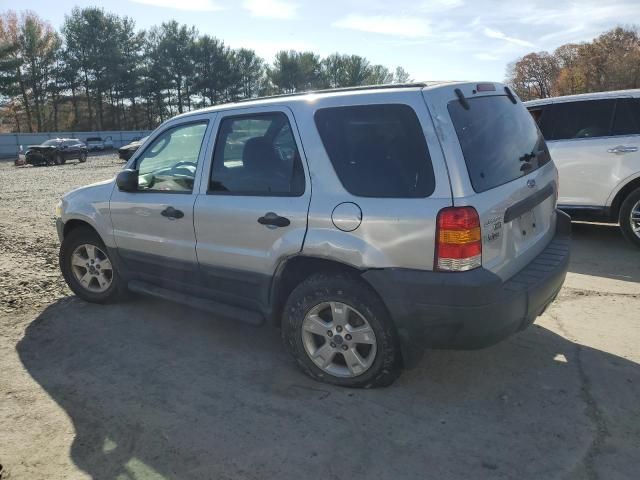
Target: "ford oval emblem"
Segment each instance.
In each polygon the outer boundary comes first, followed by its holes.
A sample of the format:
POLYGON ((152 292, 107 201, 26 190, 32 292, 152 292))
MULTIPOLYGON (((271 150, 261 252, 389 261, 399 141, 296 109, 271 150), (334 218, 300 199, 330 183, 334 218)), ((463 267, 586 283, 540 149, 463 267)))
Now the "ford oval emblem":
POLYGON ((533 179, 529 179, 527 182, 527 186, 530 188, 534 188, 536 185, 536 181, 533 179))

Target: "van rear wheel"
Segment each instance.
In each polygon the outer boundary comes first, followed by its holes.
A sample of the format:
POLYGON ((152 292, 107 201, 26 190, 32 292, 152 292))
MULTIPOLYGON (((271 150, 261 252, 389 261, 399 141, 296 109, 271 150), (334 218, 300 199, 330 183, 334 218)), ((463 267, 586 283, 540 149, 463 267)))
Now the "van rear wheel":
POLYGON ((635 246, 640 248, 640 188, 637 188, 626 197, 621 206, 619 220, 620 227, 626 239, 635 246))
POLYGON ((293 290, 286 302, 283 314, 282 333, 284 344, 304 373, 316 380, 345 387, 370 388, 390 385, 400 374, 401 361, 397 335, 384 305, 375 292, 358 278, 347 275, 316 274, 310 277, 293 290))

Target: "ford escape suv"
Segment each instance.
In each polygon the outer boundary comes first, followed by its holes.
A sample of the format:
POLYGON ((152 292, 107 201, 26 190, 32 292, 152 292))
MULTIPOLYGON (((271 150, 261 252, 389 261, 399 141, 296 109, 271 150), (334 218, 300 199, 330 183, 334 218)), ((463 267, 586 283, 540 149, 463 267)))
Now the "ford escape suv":
POLYGON ((557 173, 539 129, 521 102, 506 86, 492 83, 423 84, 339 90, 270 98, 214 107, 174 117, 155 130, 116 178, 67 193, 58 207, 57 229, 61 240, 60 265, 68 285, 81 299, 101 303, 113 301, 129 290, 189 304, 225 317, 254 324, 272 323, 280 327, 285 346, 305 373, 316 379, 344 386, 367 387, 389 385, 403 368, 415 365, 425 348, 478 348, 492 344, 530 325, 555 298, 565 278, 569 257, 569 216, 556 210, 557 173))
POLYGON ((618 222, 626 239, 640 248, 640 89, 630 90, 584 94, 538 100, 525 103, 531 113, 538 122, 560 174, 559 207, 574 219, 618 222))

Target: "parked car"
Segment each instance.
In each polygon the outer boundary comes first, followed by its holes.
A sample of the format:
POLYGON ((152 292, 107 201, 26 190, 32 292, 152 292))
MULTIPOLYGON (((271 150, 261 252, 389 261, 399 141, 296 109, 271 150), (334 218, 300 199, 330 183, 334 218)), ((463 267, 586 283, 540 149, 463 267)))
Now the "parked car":
POLYGON ((118 151, 120 159, 127 160, 135 153, 146 140, 149 137, 147 136, 140 139, 135 140, 128 144, 121 147, 118 151))
POLYGON ((86 161, 87 155, 87 146, 78 139, 64 139, 51 139, 46 141, 39 145, 28 146, 25 153, 25 163, 35 165, 47 165, 47 166, 64 164, 67 160, 76 159, 82 163, 86 161))
POLYGON ((89 137, 86 139, 86 143, 89 150, 94 151, 102 151, 106 150, 113 149, 114 146, 113 141, 111 136, 105 138, 99 137, 89 137))
POLYGON ((425 348, 477 348, 490 345, 529 326, 555 298, 564 281, 569 259, 569 216, 556 210, 557 172, 536 124, 518 98, 504 85, 465 83, 421 84, 320 92, 218 106, 177 116, 161 125, 113 181, 88 186, 65 195, 57 210, 61 270, 70 288, 86 301, 102 303, 117 300, 126 289, 188 304, 243 322, 280 325, 285 346, 305 373, 318 380, 351 387, 372 387, 390 384, 404 367, 415 366, 425 348))
POLYGON ((578 220, 593 220, 618 222, 625 238, 640 248, 640 89, 567 96, 527 102, 527 107, 540 126, 560 175, 559 207, 578 220))

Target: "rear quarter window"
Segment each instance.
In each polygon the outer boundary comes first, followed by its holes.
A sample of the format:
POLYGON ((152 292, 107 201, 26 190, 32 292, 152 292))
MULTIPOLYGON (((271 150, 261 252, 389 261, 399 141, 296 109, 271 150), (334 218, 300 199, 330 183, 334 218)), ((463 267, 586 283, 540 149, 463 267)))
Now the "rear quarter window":
POLYGON ((543 137, 533 117, 521 103, 514 104, 505 96, 484 96, 467 99, 469 106, 468 110, 457 100, 449 102, 448 108, 462 151, 472 185, 476 192, 483 192, 517 179, 534 171, 550 161, 550 156, 543 137))
POLYGON ((404 198, 415 198, 426 197, 432 194, 435 188, 435 180, 431 160, 422 128, 415 112, 410 106, 401 104, 382 104, 376 105, 347 106, 319 109, 315 114, 315 122, 327 154, 344 188, 353 195, 365 197, 404 198))

